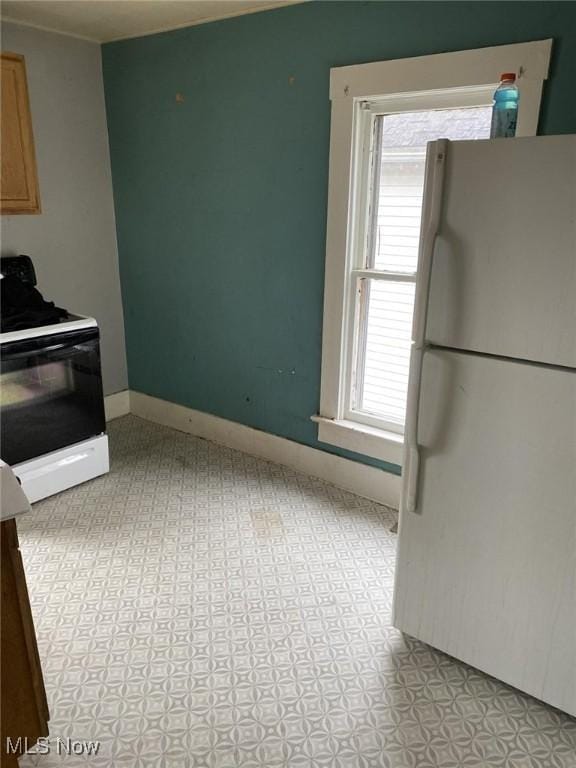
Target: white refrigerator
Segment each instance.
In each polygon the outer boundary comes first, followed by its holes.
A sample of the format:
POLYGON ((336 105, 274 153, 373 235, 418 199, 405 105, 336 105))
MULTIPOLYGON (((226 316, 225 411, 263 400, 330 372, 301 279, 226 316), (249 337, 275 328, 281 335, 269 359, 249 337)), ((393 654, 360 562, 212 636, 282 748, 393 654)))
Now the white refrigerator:
POLYGON ((443 140, 429 144, 428 151, 409 386, 393 622, 398 629, 568 713, 576 716, 576 135, 455 142, 443 140))

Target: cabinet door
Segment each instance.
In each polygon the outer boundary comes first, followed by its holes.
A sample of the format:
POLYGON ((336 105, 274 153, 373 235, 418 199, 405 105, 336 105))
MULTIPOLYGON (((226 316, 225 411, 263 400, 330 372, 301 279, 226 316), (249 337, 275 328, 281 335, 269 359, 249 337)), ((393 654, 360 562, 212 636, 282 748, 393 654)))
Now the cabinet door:
POLYGON ((0 212, 5 214, 40 213, 40 203, 30 110, 28 96, 24 56, 5 52, 1 57, 1 121, 0 125, 1 143, 1 185, 0 212))

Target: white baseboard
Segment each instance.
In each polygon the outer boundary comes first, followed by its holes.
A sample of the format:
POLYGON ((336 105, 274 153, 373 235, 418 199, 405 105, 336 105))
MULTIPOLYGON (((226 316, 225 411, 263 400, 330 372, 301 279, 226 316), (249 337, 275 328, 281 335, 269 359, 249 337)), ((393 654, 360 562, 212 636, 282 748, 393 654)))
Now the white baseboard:
POLYGON ((105 416, 107 422, 130 413, 130 394, 129 390, 125 390, 107 396, 104 398, 105 416))
POLYGON ((130 390, 129 404, 131 413, 142 418, 197 436, 258 457, 284 465, 331 483, 336 486, 395 509, 399 508, 401 481, 400 477, 376 468, 346 459, 261 431, 205 413, 130 390))

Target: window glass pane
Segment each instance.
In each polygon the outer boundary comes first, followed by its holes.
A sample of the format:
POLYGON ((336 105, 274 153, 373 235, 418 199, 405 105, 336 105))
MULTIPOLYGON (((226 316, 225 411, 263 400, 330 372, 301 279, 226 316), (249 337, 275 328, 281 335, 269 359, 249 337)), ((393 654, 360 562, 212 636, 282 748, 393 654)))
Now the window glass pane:
POLYGON ((440 138, 456 139, 471 139, 488 138, 490 133, 491 106, 396 113, 377 117, 380 149, 380 161, 374 191, 375 216, 372 220, 372 240, 367 266, 377 269, 406 272, 416 272, 424 176, 426 142, 440 138))
POLYGON ((403 426, 407 391, 412 320, 415 286, 414 282, 360 279, 361 300, 360 307, 360 331, 357 349, 355 392, 355 409, 378 416, 393 425, 403 426))

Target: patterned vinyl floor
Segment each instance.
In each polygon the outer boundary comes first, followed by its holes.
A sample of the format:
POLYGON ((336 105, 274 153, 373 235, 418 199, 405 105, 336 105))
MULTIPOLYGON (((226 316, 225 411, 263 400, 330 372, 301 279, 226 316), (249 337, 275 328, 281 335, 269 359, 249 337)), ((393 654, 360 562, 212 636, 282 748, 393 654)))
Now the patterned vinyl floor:
POLYGON ((21 766, 85 765, 118 768, 576 768, 576 721, 418 642, 402 637, 390 624, 395 547, 395 512, 295 472, 128 416, 111 424, 112 473, 41 503, 19 525, 52 716, 50 754, 23 757, 21 766), (97 756, 65 755, 84 739, 101 741, 97 756))

